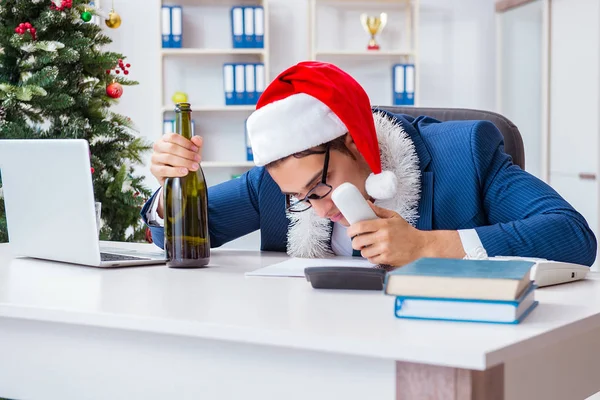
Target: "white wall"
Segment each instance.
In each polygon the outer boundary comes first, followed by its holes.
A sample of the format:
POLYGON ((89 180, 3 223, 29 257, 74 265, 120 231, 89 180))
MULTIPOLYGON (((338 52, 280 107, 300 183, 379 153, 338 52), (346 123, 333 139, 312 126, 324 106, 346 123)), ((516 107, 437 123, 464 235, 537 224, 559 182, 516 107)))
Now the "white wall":
MULTIPOLYGON (((599 233, 598 174, 600 121, 598 114, 600 106, 600 4, 597 0, 551 0, 551 37, 550 122, 550 184, 572 205, 584 216, 597 237, 599 233), (594 179, 586 179, 591 174, 594 179)), ((597 259, 596 266, 600 264, 597 259)))
MULTIPOLYGON (((493 110, 495 98, 495 53, 494 0, 421 0, 420 20, 421 82, 421 105, 435 107, 461 107, 493 110)), ((161 136, 162 101, 159 97, 160 73, 160 0, 129 0, 115 2, 116 9, 124 19, 120 29, 105 31, 115 40, 110 48, 125 54, 132 65, 129 77, 140 82, 138 86, 126 88, 117 110, 131 117, 138 127, 141 135, 153 142, 161 136)), ((308 36, 308 0, 270 0, 271 62, 271 80, 284 69, 309 57, 308 36)), ((139 169, 147 178, 147 185, 155 189, 157 185, 147 166, 139 169)), ((230 35, 227 27, 222 34, 230 35)), ((102 0, 104 6, 110 0, 102 0)), ((357 19, 357 29, 361 29, 357 19)))
POLYGON ((457 107, 495 110, 495 16, 493 0, 421 0, 421 86, 422 106, 439 107, 457 107))
POLYGON ((544 146, 543 117, 542 80, 547 78, 542 69, 547 63, 542 64, 542 57, 547 53, 543 50, 544 42, 544 1, 538 0, 507 11, 498 16, 499 46, 500 62, 499 81, 500 103, 497 111, 511 120, 518 127, 523 139, 525 151, 525 170, 541 179, 546 180, 546 168, 544 164, 547 158, 543 156, 544 146))

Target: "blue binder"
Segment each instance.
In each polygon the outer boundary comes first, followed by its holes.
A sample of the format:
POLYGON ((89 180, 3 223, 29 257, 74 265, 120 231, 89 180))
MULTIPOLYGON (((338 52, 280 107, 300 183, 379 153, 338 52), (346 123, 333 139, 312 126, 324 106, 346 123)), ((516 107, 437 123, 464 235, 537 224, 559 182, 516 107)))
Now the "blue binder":
POLYGON ((232 44, 233 48, 243 48, 245 43, 244 42, 244 12, 242 7, 232 7, 231 12, 231 24, 232 40, 232 44))
POLYGON ((256 77, 255 68, 255 64, 245 64, 245 93, 246 91, 245 100, 245 105, 255 105, 257 102, 256 92, 255 85, 256 77))
POLYGON ((255 40, 254 11, 254 7, 243 7, 244 15, 244 48, 255 48, 255 40))
POLYGON ((247 127, 247 118, 244 125, 245 134, 246 146, 246 155, 247 161, 253 161, 253 154, 251 144, 249 138, 247 127))
POLYGON ((234 105, 243 105, 246 103, 245 74, 245 64, 234 64, 234 105))
POLYGON ((161 28, 162 44, 162 48, 170 48, 172 39, 171 38, 172 34, 171 25, 171 7, 167 6, 162 6, 161 13, 161 28))
POLYGON ((406 89, 405 105, 414 106, 415 102, 415 68, 414 64, 406 64, 405 67, 405 91, 406 89))
POLYGON ((167 119, 163 120, 163 134, 166 134, 170 133, 175 132, 175 121, 171 119, 167 119))
POLYGON ((227 63, 223 65, 223 80, 225 100, 225 105, 229 106, 231 105, 235 105, 234 91, 235 87, 235 83, 234 64, 227 63))
POLYGON ((265 69, 263 63, 256 63, 255 66, 255 83, 256 99, 257 103, 265 89, 266 83, 265 69))
POLYGON ((405 64, 396 64, 392 66, 393 86, 393 105, 405 105, 405 97, 406 93, 405 86, 405 64))
POLYGON ((262 6, 254 7, 254 48, 264 48, 264 9, 262 6))
POLYGON ((171 46, 173 48, 182 48, 183 30, 183 15, 181 6, 171 6, 171 31, 172 35, 171 46))

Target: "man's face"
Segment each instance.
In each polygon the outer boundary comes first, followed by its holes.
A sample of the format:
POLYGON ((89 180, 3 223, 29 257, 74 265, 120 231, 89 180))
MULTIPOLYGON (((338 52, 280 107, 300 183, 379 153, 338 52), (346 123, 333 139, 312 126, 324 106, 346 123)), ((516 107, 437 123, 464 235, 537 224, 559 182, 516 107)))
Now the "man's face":
MULTIPOLYGON (((268 171, 283 193, 292 195, 297 199, 303 199, 309 191, 322 181, 322 174, 325 162, 325 154, 313 154, 299 158, 290 157, 273 167, 269 167, 268 171)), ((335 189, 344 182, 349 182, 355 185, 367 199, 365 183, 370 171, 366 163, 351 141, 346 145, 355 158, 337 150, 331 148, 327 172, 326 183, 335 189)), ((325 198, 309 201, 319 217, 328 218, 334 222, 339 222, 345 226, 349 226, 348 222, 341 214, 331 199, 331 191, 325 198)))

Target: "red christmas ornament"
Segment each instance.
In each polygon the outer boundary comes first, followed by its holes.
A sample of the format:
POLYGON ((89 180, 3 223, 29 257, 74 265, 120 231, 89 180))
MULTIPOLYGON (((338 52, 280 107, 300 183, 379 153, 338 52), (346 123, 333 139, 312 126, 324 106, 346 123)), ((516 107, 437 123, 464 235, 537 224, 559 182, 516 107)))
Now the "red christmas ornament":
POLYGON ((107 86, 106 91, 107 95, 112 98, 116 99, 121 97, 123 93, 123 87, 118 82, 114 82, 107 86))
POLYGON ((62 0, 60 6, 58 6, 53 2, 51 3, 50 8, 51 9, 57 11, 63 11, 67 8, 72 8, 72 0, 62 0))
POLYGON ((91 172, 92 174, 96 171, 95 170, 92 166, 91 168, 91 172))

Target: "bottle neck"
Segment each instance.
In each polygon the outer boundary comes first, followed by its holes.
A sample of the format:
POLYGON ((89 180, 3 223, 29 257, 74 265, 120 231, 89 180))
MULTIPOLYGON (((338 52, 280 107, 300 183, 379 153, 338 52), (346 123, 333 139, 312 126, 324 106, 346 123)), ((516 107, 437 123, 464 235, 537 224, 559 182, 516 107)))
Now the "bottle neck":
POLYGON ((191 111, 187 110, 181 110, 176 112, 176 133, 177 133, 188 139, 192 139, 192 126, 191 111))

